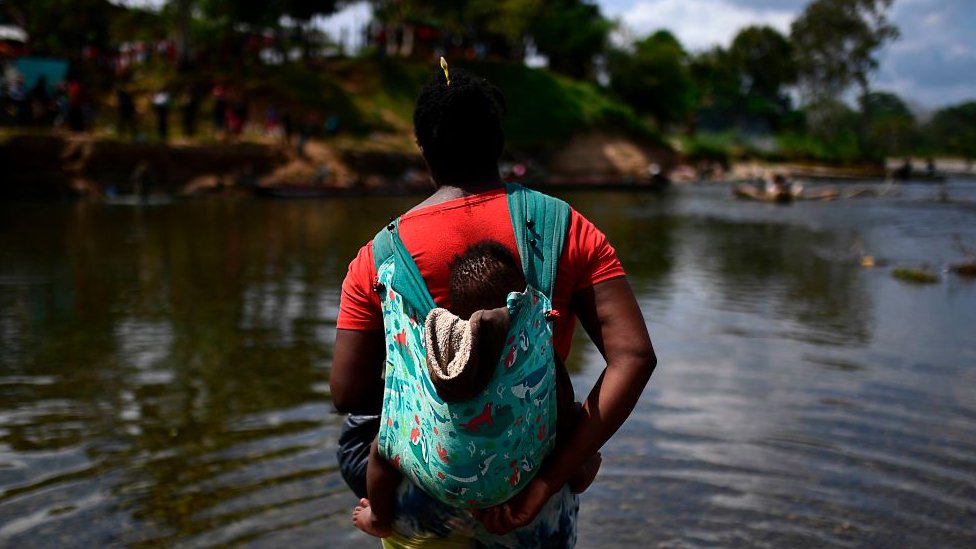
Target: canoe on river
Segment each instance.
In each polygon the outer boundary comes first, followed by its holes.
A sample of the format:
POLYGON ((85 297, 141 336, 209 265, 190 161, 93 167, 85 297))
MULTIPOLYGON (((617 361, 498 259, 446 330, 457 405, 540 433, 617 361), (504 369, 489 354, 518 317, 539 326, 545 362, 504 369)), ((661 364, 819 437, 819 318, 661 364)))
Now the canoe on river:
POLYGON ((777 191, 769 191, 757 189, 753 184, 740 184, 733 188, 733 194, 736 198, 775 203, 789 203, 795 200, 832 200, 837 198, 840 194, 838 190, 834 188, 827 188, 809 191, 801 188, 794 190, 787 188, 777 191))

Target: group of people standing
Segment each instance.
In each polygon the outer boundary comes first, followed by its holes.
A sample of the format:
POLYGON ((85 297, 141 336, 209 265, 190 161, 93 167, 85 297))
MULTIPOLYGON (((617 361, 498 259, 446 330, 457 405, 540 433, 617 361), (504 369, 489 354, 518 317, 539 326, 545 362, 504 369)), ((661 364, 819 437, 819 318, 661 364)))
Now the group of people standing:
MULTIPOLYGON (((172 138, 173 115, 178 116, 179 129, 183 138, 195 138, 200 131, 199 122, 201 116, 206 116, 206 104, 209 97, 211 135, 223 141, 238 141, 248 128, 277 139, 287 146, 294 147, 300 157, 305 157, 305 145, 314 134, 333 135, 339 132, 339 115, 318 116, 310 112, 295 113, 271 102, 264 106, 263 120, 254 120, 252 106, 246 93, 238 87, 216 82, 209 91, 204 87, 193 85, 180 89, 168 85, 149 92, 139 90, 132 84, 120 83, 107 101, 114 114, 116 134, 137 143, 151 139, 166 142, 172 138)), ((17 75, 6 82, 0 81, 0 124, 24 127, 50 127, 78 132, 91 131, 94 127, 99 103, 95 94, 79 78, 70 78, 53 86, 44 75, 31 82, 26 82, 23 76, 17 75)))
MULTIPOLYGON (((190 89, 180 94, 174 102, 173 93, 167 88, 161 88, 149 96, 149 103, 155 123, 155 134, 160 141, 168 141, 170 136, 170 118, 172 109, 178 109, 181 130, 184 137, 191 138, 197 136, 197 126, 201 108, 201 93, 196 89, 190 89)), ((117 115, 117 130, 120 135, 128 135, 134 142, 143 139, 144 135, 140 129, 139 112, 135 95, 128 87, 123 86, 116 89, 115 100, 117 115)), ((224 119, 228 109, 225 103, 214 101, 214 132, 221 132, 228 126, 224 119), (216 113, 220 112, 219 121, 216 113)), ((246 118, 246 102, 243 106, 243 115, 238 111, 236 115, 240 118, 246 118)))
MULTIPOLYGON (((278 138, 286 145, 295 145, 299 155, 303 155, 304 145, 317 128, 310 115, 296 121, 290 111, 270 103, 265 109, 264 117, 259 126, 253 123, 251 103, 243 91, 218 83, 210 91, 210 122, 213 135, 224 141, 237 141, 248 128, 256 129, 267 136, 278 138)), ((204 107, 205 94, 198 88, 192 88, 179 94, 176 99, 169 88, 161 88, 149 96, 149 103, 155 123, 156 137, 163 142, 169 140, 171 111, 178 110, 182 136, 191 138, 198 134, 198 120, 204 107)), ((140 139, 139 124, 139 112, 133 92, 121 86, 116 93, 116 102, 118 117, 118 132, 123 135, 131 135, 134 141, 140 139)), ((338 117, 331 115, 323 126, 323 132, 330 133, 330 122, 333 134, 338 128, 338 117)))
POLYGON ((0 122, 22 127, 51 127, 79 132, 91 127, 94 114, 94 106, 87 88, 79 79, 70 79, 52 86, 44 75, 40 76, 28 87, 23 77, 18 75, 8 83, 0 82, 0 122))

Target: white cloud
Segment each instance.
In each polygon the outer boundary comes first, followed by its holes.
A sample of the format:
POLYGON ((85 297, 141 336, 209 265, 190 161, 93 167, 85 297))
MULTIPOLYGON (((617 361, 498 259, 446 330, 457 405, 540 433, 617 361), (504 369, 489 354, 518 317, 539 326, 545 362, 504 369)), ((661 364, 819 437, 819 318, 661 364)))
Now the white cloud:
POLYGON ((762 8, 738 5, 732 0, 641 0, 624 9, 607 6, 608 15, 618 18, 635 36, 641 37, 660 29, 667 29, 674 33, 688 50, 699 51, 717 45, 728 46, 735 35, 741 28, 752 25, 767 25, 788 34, 790 24, 796 15, 795 9, 762 8))
POLYGON ((111 3, 129 8, 141 8, 153 10, 159 10, 165 2, 165 0, 110 0, 111 3))
POLYGON ((342 40, 347 52, 357 52, 363 45, 362 29, 370 22, 372 15, 372 10, 369 2, 354 2, 348 4, 336 13, 327 17, 318 17, 314 20, 314 24, 326 32, 336 40, 342 40))

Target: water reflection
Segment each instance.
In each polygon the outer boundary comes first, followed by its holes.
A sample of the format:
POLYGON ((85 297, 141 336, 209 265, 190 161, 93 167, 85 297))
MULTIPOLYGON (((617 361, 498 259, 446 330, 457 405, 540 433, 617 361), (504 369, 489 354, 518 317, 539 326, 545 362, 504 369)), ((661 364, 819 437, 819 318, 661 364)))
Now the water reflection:
MULTIPOLYGON (((898 200, 775 208, 732 202, 721 189, 679 189, 667 196, 574 193, 566 197, 609 235, 627 269, 658 347, 662 364, 633 418, 605 450, 605 467, 597 484, 584 496, 580 546, 895 545, 916 542, 966 546, 974 535, 976 448, 972 361, 976 346, 968 332, 976 319, 976 288, 958 282, 917 289, 892 280, 883 270, 863 271, 849 253, 854 240, 895 260, 945 254, 954 232, 976 241, 974 211, 950 204, 939 210, 906 194, 898 200)), ((347 525, 352 498, 336 472, 334 448, 340 418, 330 413, 327 378, 341 281, 348 261, 383 221, 409 207, 409 199, 286 202, 221 199, 141 209, 84 204, 0 205, 0 545, 68 546, 155 545, 359 546, 366 540, 347 525)), ((569 363, 578 392, 590 387, 603 364, 580 332, 569 363)))

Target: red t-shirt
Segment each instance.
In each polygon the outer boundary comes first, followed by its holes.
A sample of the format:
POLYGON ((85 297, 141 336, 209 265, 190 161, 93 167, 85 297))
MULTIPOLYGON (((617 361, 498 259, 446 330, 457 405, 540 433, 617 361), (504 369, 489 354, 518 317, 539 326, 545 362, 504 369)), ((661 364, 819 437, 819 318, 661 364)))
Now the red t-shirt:
MULTIPOLYGON (((418 209, 400 217, 399 232, 404 245, 414 259, 432 297, 438 306, 449 309, 449 265, 455 256, 463 253, 469 245, 485 240, 494 240, 508 247, 515 257, 519 257, 504 189, 498 189, 418 209)), ((554 346, 557 353, 564 361, 568 354, 575 325, 576 314, 571 308, 572 295, 599 283, 625 274, 613 248, 602 232, 575 210, 571 210, 570 224, 558 265, 552 300, 554 310, 558 312, 554 328, 554 346)), ((372 289, 376 274, 371 242, 364 245, 350 265, 342 289, 337 325, 339 329, 366 330, 383 329, 383 319, 379 297, 372 289)))

